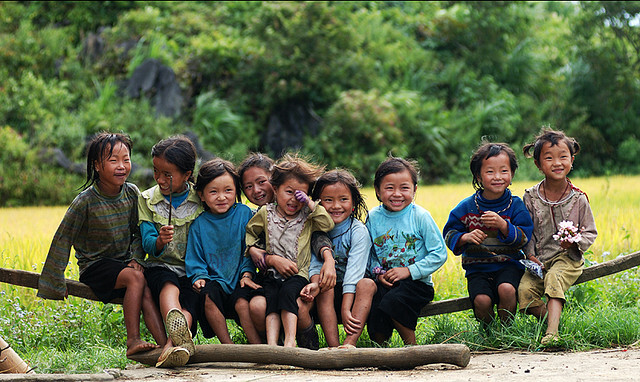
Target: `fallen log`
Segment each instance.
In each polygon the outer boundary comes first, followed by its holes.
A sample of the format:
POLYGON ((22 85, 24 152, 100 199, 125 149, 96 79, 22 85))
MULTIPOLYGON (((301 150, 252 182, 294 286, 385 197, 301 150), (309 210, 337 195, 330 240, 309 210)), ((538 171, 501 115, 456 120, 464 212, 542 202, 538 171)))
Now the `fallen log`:
MULTIPOLYGON (((221 362, 240 362, 266 364, 288 365, 310 369, 340 369, 364 367, 375 367, 383 369, 412 369, 419 366, 437 363, 444 363, 464 367, 468 365, 470 358, 470 349, 464 344, 442 344, 411 346, 400 348, 364 348, 325 350, 317 351, 301 348, 286 348, 281 346, 259 345, 233 345, 207 344, 196 346, 196 352, 187 363, 221 362)), ((148 365, 154 365, 161 353, 161 349, 156 349, 151 351, 133 354, 129 359, 148 365)))
MULTIPOLYGON (((582 274, 574 284, 579 284, 599 278, 617 273, 640 265, 640 250, 627 255, 620 256, 615 259, 585 268, 582 274)), ((472 309, 471 302, 468 297, 462 297, 453 299, 432 302, 423 308, 420 315, 424 317, 462 311, 472 309)), ((33 272, 3 268, 0 268, 0 282, 2 282, 14 285, 37 289, 39 274, 33 272)), ((74 280, 66 279, 68 292, 71 295, 91 300, 98 301, 98 300, 89 287, 84 284, 74 280)), ((121 301, 113 301, 117 303, 121 303, 121 301)))

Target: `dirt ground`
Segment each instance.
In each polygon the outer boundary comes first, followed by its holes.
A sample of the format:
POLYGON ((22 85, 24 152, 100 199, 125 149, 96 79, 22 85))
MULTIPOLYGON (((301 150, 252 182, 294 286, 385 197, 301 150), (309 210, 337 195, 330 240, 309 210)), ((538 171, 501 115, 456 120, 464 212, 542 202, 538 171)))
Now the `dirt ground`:
POLYGON ((429 365, 406 371, 383 371, 375 369, 361 369, 321 371, 270 365, 210 363, 193 365, 170 371, 146 367, 121 371, 113 374, 117 380, 154 382, 167 381, 173 382, 184 381, 317 381, 364 381, 368 382, 389 381, 472 381, 495 380, 511 381, 516 379, 521 381, 534 380, 548 382, 563 381, 636 381, 640 379, 640 349, 619 348, 596 351, 568 353, 562 352, 542 352, 538 353, 520 352, 494 353, 472 353, 469 365, 463 368, 441 364, 429 365))
POLYGON ((620 348, 595 351, 570 353, 560 352, 542 352, 538 353, 520 352, 488 353, 472 353, 469 365, 464 368, 441 364, 422 366, 412 370, 396 371, 385 371, 372 368, 322 371, 272 365, 261 365, 242 363, 207 363, 191 365, 173 370, 161 369, 139 365, 127 370, 106 370, 105 374, 79 375, 36 375, 0 374, 0 381, 102 381, 106 380, 152 382, 213 381, 353 381, 371 382, 392 381, 483 381, 487 380, 510 381, 514 380, 523 381, 565 382, 574 381, 635 381, 640 379, 640 348, 620 348))

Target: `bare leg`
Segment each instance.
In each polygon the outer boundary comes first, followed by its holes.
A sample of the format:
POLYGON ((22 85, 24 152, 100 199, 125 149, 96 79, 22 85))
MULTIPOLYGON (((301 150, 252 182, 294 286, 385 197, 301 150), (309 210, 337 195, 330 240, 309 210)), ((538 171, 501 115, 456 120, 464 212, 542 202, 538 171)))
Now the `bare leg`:
POLYGON ((357 283, 354 303, 352 309, 352 314, 354 317, 362 322, 362 327, 353 333, 347 335, 344 341, 344 345, 351 345, 355 346, 364 329, 364 326, 368 317, 371 307, 372 299, 377 289, 374 281, 365 277, 357 283))
POLYGON ((280 332, 281 321, 280 318, 280 314, 276 313, 272 313, 266 316, 266 325, 267 345, 277 345, 280 332))
POLYGON ((555 298, 549 298, 547 305, 548 312, 547 325, 547 334, 557 334, 559 326, 560 319, 563 308, 563 304, 562 300, 555 298))
POLYGON ((139 352, 153 349, 159 346, 142 340, 140 336, 140 315, 142 307, 142 299, 146 283, 143 273, 132 268, 125 268, 119 273, 114 287, 115 289, 126 288, 123 304, 123 312, 127 336, 127 348, 126 355, 128 356, 139 352))
POLYGON ((393 322, 396 329, 402 338, 405 345, 416 345, 417 343, 415 335, 415 331, 404 326, 395 320, 392 319, 393 322))
POLYGON ((261 344, 262 341, 253 323, 250 312, 250 302, 243 298, 239 298, 236 302, 235 309, 238 315, 240 323, 250 344, 261 344))
POLYGON ((306 302, 302 300, 299 296, 296 301, 298 306, 297 324, 297 328, 300 330, 305 329, 312 325, 313 321, 310 315, 310 311, 313 306, 313 302, 306 302))
POLYGON ((142 310, 145 323, 158 345, 163 346, 166 344, 168 338, 163 324, 163 319, 159 309, 153 299, 150 289, 145 285, 142 302, 142 310))
POLYGON ((511 323, 514 317, 516 312, 517 302, 517 292, 513 285, 507 283, 503 283, 498 285, 499 304, 498 305, 498 315, 502 323, 506 325, 511 323))
POLYGON ((209 324, 218 338, 222 344, 233 344, 229 334, 227 326, 226 319, 222 313, 211 299, 208 296, 205 300, 205 315, 209 324))
POLYGON ((281 312, 281 317, 285 335, 284 344, 285 347, 296 347, 296 330, 298 322, 298 316, 293 313, 283 310, 281 312))
MULTIPOLYGON (((162 318, 166 318, 168 312, 172 309, 178 309, 182 311, 187 321, 187 326, 190 328, 193 322, 193 318, 187 310, 182 308, 179 301, 180 291, 178 287, 170 282, 166 282, 161 289, 159 297, 160 313, 162 318)), ((168 338, 163 350, 168 348, 174 346, 173 342, 168 338)))
POLYGON ((254 296, 249 303, 250 315, 254 326, 261 338, 262 343, 266 343, 266 330, 267 332, 266 323, 266 298, 263 296, 254 296))
POLYGON ((493 304, 490 297, 485 294, 478 294, 474 299, 473 306, 474 304, 474 314, 477 320, 484 323, 488 324, 492 322, 494 318, 493 304))
MULTIPOLYGON (((319 319, 328 347, 336 347, 340 345, 339 340, 337 317, 334 306, 334 288, 331 289, 319 294, 316 298, 319 319)), ((303 328, 309 327, 307 326, 303 328)))

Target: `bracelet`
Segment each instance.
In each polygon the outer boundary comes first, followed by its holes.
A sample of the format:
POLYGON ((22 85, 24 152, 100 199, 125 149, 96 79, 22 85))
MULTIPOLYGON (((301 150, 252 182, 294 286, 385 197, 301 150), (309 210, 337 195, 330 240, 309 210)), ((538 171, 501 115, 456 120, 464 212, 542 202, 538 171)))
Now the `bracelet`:
POLYGON ((241 277, 242 278, 247 278, 252 279, 252 276, 250 274, 246 274, 241 277))

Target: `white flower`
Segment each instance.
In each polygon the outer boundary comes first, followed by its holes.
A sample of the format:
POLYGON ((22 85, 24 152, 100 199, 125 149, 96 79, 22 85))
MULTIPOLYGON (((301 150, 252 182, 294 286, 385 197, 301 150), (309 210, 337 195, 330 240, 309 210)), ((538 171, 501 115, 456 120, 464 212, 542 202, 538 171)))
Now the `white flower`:
POLYGON ((582 238, 581 232, 584 230, 584 227, 580 228, 576 227, 572 221, 563 221, 559 223, 559 229, 557 234, 553 235, 553 239, 560 241, 561 244, 566 242, 571 243, 575 243, 579 242, 582 238))

